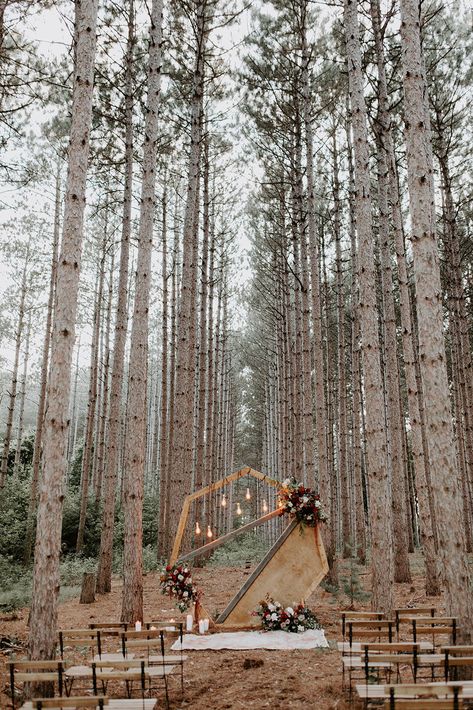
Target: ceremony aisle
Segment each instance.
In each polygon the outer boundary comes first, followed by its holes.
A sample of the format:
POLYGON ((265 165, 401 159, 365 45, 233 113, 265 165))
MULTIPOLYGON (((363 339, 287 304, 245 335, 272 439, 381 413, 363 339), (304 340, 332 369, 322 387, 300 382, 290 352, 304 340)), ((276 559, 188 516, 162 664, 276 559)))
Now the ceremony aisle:
MULTIPOLYGON (((187 651, 190 660, 186 665, 184 703, 176 702, 177 696, 172 699, 172 708, 186 707, 195 710, 207 710, 210 706, 216 710, 247 708, 289 708, 293 710, 329 710, 333 708, 345 710, 350 706, 342 693, 340 656, 334 648, 336 641, 341 639, 339 622, 341 606, 333 595, 319 588, 308 601, 309 606, 315 611, 330 645, 330 649, 281 651, 256 650, 246 651, 187 651)), ((84 627, 93 622, 114 620, 119 616, 121 582, 114 577, 111 594, 99 597, 93 605, 80 605, 78 598, 67 601, 59 606, 59 623, 62 628, 84 627)), ((249 569, 229 567, 195 569, 195 575, 204 593, 206 607, 211 614, 221 610, 250 573, 249 569)), ((145 576, 145 618, 177 618, 173 604, 159 593, 159 573, 151 573, 145 576)), ((419 559, 417 555, 410 558, 414 572, 412 584, 396 584, 396 600, 399 605, 420 604, 426 601, 423 590, 423 578, 419 571, 419 559)), ((0 620, 0 638, 15 638, 26 643, 28 610, 23 608, 13 620, 0 620)), ((6 687, 8 678, 2 675, 0 707, 7 707, 6 687)), ((356 603, 356 608, 369 608, 369 602, 356 603)), ((429 598, 429 603, 442 606, 438 598, 429 598)), ((361 580, 367 585, 369 574, 361 574, 361 580)))

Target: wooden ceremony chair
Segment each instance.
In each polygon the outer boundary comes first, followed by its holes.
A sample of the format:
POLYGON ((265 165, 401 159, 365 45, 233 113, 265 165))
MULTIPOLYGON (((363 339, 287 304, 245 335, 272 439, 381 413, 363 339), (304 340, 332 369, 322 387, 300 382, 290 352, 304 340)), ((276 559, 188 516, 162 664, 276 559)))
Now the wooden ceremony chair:
POLYGON ((15 706, 15 683, 44 683, 51 682, 58 685, 59 695, 62 695, 64 686, 64 675, 65 665, 62 660, 38 660, 34 661, 22 660, 6 661, 9 669, 10 687, 13 709, 15 706))
POLYGON ((463 699, 459 698, 435 699, 428 699, 418 698, 416 699, 403 699, 385 700, 384 706, 385 710, 463 710, 464 706, 463 699))
POLYGON ((386 699, 384 704, 385 710, 458 710, 463 707, 462 689, 458 686, 451 686, 444 684, 425 684, 401 685, 392 685, 384 689, 389 692, 389 699, 386 699))
POLYGON ((473 667, 473 645, 460 645, 458 646, 445 646, 441 647, 441 651, 444 653, 445 661, 445 681, 453 680, 457 680, 458 672, 458 668, 463 667, 473 667))
POLYGON ((102 710, 104 707, 109 705, 109 699, 104 696, 80 696, 70 697, 50 698, 43 698, 33 699, 31 702, 31 707, 35 710, 41 710, 49 708, 59 709, 66 708, 89 708, 95 710, 99 709, 102 710))
POLYGON ((361 643, 362 652, 361 659, 363 663, 365 671, 365 682, 369 682, 370 670, 373 661, 378 661, 377 668, 382 669, 382 663, 386 663, 386 669, 390 671, 395 668, 397 676, 397 682, 400 682, 400 665, 410 665, 414 682, 415 684, 417 680, 417 672, 419 664, 419 655, 421 648, 420 642, 394 642, 392 643, 361 643))
POLYGON ((67 629, 58 631, 59 643, 59 650, 61 659, 64 659, 64 651, 68 648, 79 648, 90 649, 92 658, 94 655, 94 651, 101 655, 101 633, 99 630, 89 629, 67 629))
POLYGON ((395 618, 397 635, 399 636, 400 628, 401 624, 411 621, 415 617, 428 617, 432 618, 435 617, 436 611, 436 607, 413 607, 412 608, 406 607, 394 609, 395 618))
POLYGON ((154 679, 163 679, 165 692, 166 706, 169 710, 169 696, 167 678, 174 670, 174 666, 152 666, 148 665, 145 659, 126 659, 118 661, 100 661, 92 664, 93 689, 94 695, 98 695, 98 683, 101 683, 103 692, 106 693, 107 684, 111 681, 120 681, 125 682, 127 697, 131 699, 132 687, 132 683, 136 681, 140 681, 141 693, 141 698, 145 699, 145 693, 147 689, 151 692, 151 684, 154 679))
POLYGON ((129 651, 146 653, 146 659, 149 664, 156 664, 160 665, 164 668, 170 665, 180 667, 181 687, 181 693, 184 694, 184 676, 183 671, 184 663, 188 657, 183 654, 182 645, 182 633, 179 631, 159 631, 159 637, 149 639, 145 638, 133 638, 129 641, 125 641, 124 650, 129 659, 132 655, 129 651), (165 647, 165 638, 180 638, 180 655, 167 653, 165 647), (160 652, 156 654, 151 653, 156 649, 160 652))
POLYGON ((411 624, 413 641, 417 641, 419 636, 428 635, 432 637, 432 642, 435 647, 436 644, 436 637, 440 635, 447 635, 451 637, 453 645, 456 645, 457 625, 457 621, 455 617, 406 617, 411 624))
MULTIPOLYGON (((401 683, 388 685, 373 684, 357 685, 356 688, 360 700, 364 701, 365 707, 371 702, 377 704, 387 701, 396 702, 396 706, 402 700, 416 701, 418 703, 416 707, 420 710, 424 707, 423 703, 433 699, 439 700, 452 699, 456 697, 462 697, 467 694, 462 685, 439 683, 401 683)), ((473 697, 473 692, 468 694, 469 697, 473 697)))
POLYGON ((342 635, 344 642, 346 637, 346 627, 348 621, 371 620, 383 620, 385 615, 384 612, 360 611, 348 611, 350 610, 341 612, 341 619, 342 635))
POLYGON ((348 670, 349 680, 349 690, 351 698, 351 689, 353 677, 353 671, 359 669, 364 670, 359 656, 360 650, 355 651, 353 645, 355 641, 361 641, 368 638, 380 642, 385 638, 389 643, 393 643, 393 632, 395 625, 394 621, 380 619, 359 619, 357 620, 347 620, 346 625, 348 629, 348 645, 342 653, 342 687, 345 688, 345 670, 348 670))

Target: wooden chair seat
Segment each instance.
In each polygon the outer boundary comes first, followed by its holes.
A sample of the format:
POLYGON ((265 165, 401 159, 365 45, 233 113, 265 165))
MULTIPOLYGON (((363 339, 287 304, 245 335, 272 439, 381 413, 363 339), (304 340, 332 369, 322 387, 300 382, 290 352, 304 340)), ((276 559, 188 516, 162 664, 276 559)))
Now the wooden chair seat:
MULTIPOLYGON (((103 704, 107 710, 154 710, 156 703, 156 699, 144 699, 140 698, 136 699, 119 699, 105 698, 107 702, 103 704)), ((43 707, 49 710, 58 710, 65 707, 72 707, 69 705, 56 705, 44 705, 43 707)), ((20 710, 36 710, 31 700, 22 705, 20 710)), ((51 702, 57 702, 59 700, 75 700, 78 698, 74 698, 61 698, 47 699, 51 702)), ((86 699, 93 702, 99 696, 90 696, 86 699)), ((88 706, 94 708, 101 707, 93 704, 88 706)), ((77 705, 74 707, 82 707, 77 705)))
POLYGON ((6 664, 9 669, 10 685, 10 690, 13 707, 15 702, 15 683, 53 683, 58 685, 59 695, 62 695, 65 671, 65 663, 61 660, 38 660, 34 661, 24 660, 17 660, 13 661, 8 661, 6 664))
POLYGON ((441 699, 427 699, 423 698, 409 699, 396 699, 394 701, 390 699, 385 700, 384 705, 385 710, 462 710, 464 706, 462 698, 441 699))

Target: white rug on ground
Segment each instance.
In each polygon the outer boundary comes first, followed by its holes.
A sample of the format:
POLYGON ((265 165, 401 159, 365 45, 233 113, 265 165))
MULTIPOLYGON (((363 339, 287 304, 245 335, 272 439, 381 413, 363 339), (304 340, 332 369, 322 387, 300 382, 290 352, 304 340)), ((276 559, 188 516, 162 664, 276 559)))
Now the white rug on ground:
MULTIPOLYGON (((223 649, 238 650, 264 649, 273 650, 282 650, 327 648, 329 645, 325 637, 324 631, 320 629, 314 629, 299 633, 292 633, 281 631, 271 631, 267 632, 257 631, 228 632, 203 635, 184 634, 182 648, 186 650, 219 650, 223 649)), ((181 645, 178 639, 172 646, 173 651, 180 650, 181 645)))

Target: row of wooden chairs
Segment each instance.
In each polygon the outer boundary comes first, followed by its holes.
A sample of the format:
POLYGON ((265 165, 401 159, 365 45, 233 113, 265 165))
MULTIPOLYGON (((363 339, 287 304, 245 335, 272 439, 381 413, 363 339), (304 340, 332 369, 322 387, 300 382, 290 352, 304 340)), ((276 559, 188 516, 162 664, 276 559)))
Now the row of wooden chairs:
POLYGON ((128 698, 134 681, 139 681, 141 685, 141 693, 143 698, 146 688, 150 691, 152 680, 159 678, 164 680, 166 703, 169 704, 167 679, 176 667, 180 669, 181 693, 184 694, 184 678, 183 667, 187 658, 182 651, 182 643, 183 631, 182 624, 176 624, 170 627, 168 623, 152 622, 140 632, 134 629, 124 630, 123 624, 109 624, 101 630, 95 629, 76 629, 60 630, 58 637, 58 645, 61 658, 53 661, 19 661, 14 660, 9 662, 10 684, 13 707, 15 702, 15 683, 54 682, 58 689, 59 696, 71 694, 74 683, 84 681, 89 684, 84 690, 93 689, 94 694, 98 693, 100 685, 104 693, 107 681, 120 680, 125 681, 128 698), (69 653, 78 649, 90 652, 90 660, 81 666, 71 659, 65 660, 69 653), (180 640, 180 652, 172 654, 166 653, 165 640, 180 640), (106 652, 109 645, 113 652, 106 652))
POLYGON ((152 699, 139 700, 133 701, 109 698, 108 696, 61 696, 53 698, 37 698, 26 702, 22 705, 21 710, 45 710, 49 709, 54 710, 85 708, 92 710, 102 710, 105 708, 108 710, 154 710, 156 700, 152 699))
POLYGON ((368 701, 380 703, 387 709, 417 710, 421 709, 452 710, 463 707, 465 696, 473 700, 473 687, 455 680, 457 671, 462 666, 473 666, 473 646, 457 646, 457 625, 455 617, 437 617, 435 607, 397 608, 391 621, 381 612, 342 612, 342 631, 343 641, 337 645, 342 653, 343 673, 348 668, 350 698, 352 691, 352 675, 361 672, 365 685, 357 685, 358 696, 368 705, 368 701), (403 682, 401 671, 410 667, 413 682, 409 685, 403 682), (431 676, 430 684, 418 675, 422 669, 427 669, 431 676), (442 683, 434 682, 437 669, 441 671, 442 683), (390 685, 379 684, 380 676, 390 685), (449 637, 450 645, 445 645, 444 636, 449 637), (377 674, 378 684, 372 682, 377 674), (401 636, 410 639, 400 641, 401 636))
POLYGON ((376 704, 377 708, 381 702, 386 710, 457 710, 464 707, 464 701, 473 698, 473 688, 467 685, 434 683, 420 684, 369 685, 357 687, 359 697, 364 701, 366 707, 371 703, 376 704))

